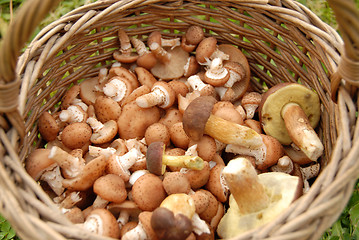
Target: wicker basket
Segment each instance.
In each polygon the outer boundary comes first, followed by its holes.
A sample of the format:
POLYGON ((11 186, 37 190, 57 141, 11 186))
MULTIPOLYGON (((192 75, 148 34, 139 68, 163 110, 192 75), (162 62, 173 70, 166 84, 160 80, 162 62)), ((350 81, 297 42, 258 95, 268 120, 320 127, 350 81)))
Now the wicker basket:
POLYGON ((18 60, 20 50, 40 20, 57 1, 36 0, 27 2, 18 15, 3 43, 0 64, 0 126, 0 161, 0 212, 11 222, 21 239, 107 239, 89 233, 74 225, 62 215, 57 207, 40 187, 23 169, 24 158, 34 149, 44 144, 38 133, 36 124, 39 116, 43 111, 55 112, 59 110, 58 102, 71 84, 97 75, 100 68, 112 65, 112 51, 119 47, 117 32, 122 27, 131 36, 145 37, 154 30, 160 30, 167 37, 180 36, 190 24, 202 26, 208 35, 215 34, 219 42, 235 44, 245 51, 252 71, 252 84, 257 91, 263 91, 264 82, 268 87, 280 82, 299 82, 314 89, 319 94, 322 104, 321 119, 318 131, 325 146, 325 153, 321 160, 322 170, 309 192, 295 202, 274 221, 261 228, 235 238, 240 239, 318 239, 329 226, 338 218, 351 195, 359 172, 359 163, 356 159, 359 153, 359 128, 356 124, 356 117, 358 94, 356 86, 359 80, 359 24, 358 11, 351 0, 329 0, 336 14, 345 45, 336 31, 323 22, 305 7, 293 0, 256 0, 190 1, 172 0, 168 1, 148 0, 101 0, 74 10, 41 30, 18 60))

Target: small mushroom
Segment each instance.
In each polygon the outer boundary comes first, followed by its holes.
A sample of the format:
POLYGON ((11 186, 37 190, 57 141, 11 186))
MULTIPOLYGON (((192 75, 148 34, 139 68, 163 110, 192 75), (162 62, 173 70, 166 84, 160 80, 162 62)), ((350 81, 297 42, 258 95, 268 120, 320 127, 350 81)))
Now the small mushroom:
MULTIPOLYGON (((121 66, 118 66, 115 62, 111 67, 108 74, 107 79, 111 79, 115 77, 125 79, 130 83, 132 87, 131 89, 135 89, 140 86, 136 76, 133 72, 126 68, 121 66)), ((104 83, 106 83, 105 81, 104 83)))
POLYGON ((134 68, 136 69, 134 70, 137 75, 137 78, 141 85, 145 85, 150 88, 152 88, 153 84, 154 84, 158 81, 157 80, 152 74, 152 73, 145 68, 141 67, 137 66, 139 67, 134 68))
POLYGON ((202 81, 198 75, 193 75, 189 77, 188 77, 187 81, 188 83, 191 87, 193 91, 197 91, 199 92, 201 96, 215 96, 216 93, 214 87, 210 84, 207 83, 207 84, 202 81))
POLYGON ((153 53, 147 49, 145 44, 139 39, 135 38, 131 38, 130 40, 137 52, 139 56, 136 62, 138 66, 143 67, 146 69, 150 70, 151 69, 156 65, 157 61, 157 60, 153 53))
POLYGON ((103 94, 101 93, 103 92, 99 92, 97 88, 99 83, 98 77, 94 77, 94 78, 87 79, 81 82, 80 85, 80 91, 79 95, 82 101, 88 105, 92 105, 94 104, 97 97, 103 94))
POLYGON ((44 111, 40 116, 38 120, 38 124, 37 124, 39 132, 44 139, 44 140, 48 142, 52 141, 56 139, 60 131, 60 127, 53 116, 48 112, 44 111))
POLYGON ((106 209, 99 208, 91 211, 88 216, 87 216, 83 225, 84 228, 92 232, 100 235, 103 236, 115 238, 119 238, 120 234, 120 230, 115 217, 106 209))
POLYGON ((104 123, 110 120, 114 120, 116 121, 119 117, 121 113, 121 109, 122 110, 120 106, 116 101, 109 97, 105 96, 100 96, 98 97, 97 97, 94 106, 95 112, 97 119, 103 123, 104 123))
POLYGON ((134 220, 138 219, 138 215, 139 215, 141 211, 138 207, 135 202, 128 200, 126 200, 120 203, 109 203, 111 204, 107 205, 107 209, 115 216, 118 216, 117 221, 121 229, 130 221, 134 221, 134 220))
POLYGON ((226 144, 234 144, 254 149, 260 148, 263 144, 261 137, 257 132, 249 128, 223 119, 210 113, 216 101, 213 97, 207 96, 202 96, 193 100, 188 106, 183 115, 183 126, 186 133, 189 137, 198 140, 205 134, 206 134, 226 144))
POLYGON ((229 80, 230 74, 229 70, 227 68, 223 67, 223 62, 221 58, 214 58, 210 63, 209 67, 206 71, 204 75, 204 81, 209 84, 215 87, 219 87, 222 86, 229 80))
POLYGON ((151 226, 151 218, 153 213, 148 211, 144 211, 139 214, 139 221, 136 227, 127 232, 123 235, 121 239, 124 240, 134 240, 134 239, 138 240, 142 240, 153 239, 154 240, 158 239, 155 232, 154 231, 151 226))
POLYGON ((216 38, 211 36, 212 37, 207 37, 202 40, 198 45, 196 49, 196 58, 198 63, 202 65, 208 65, 209 62, 215 58, 220 58, 223 60, 228 60, 229 56, 218 49, 217 40, 216 38))
POLYGON ((87 118, 87 112, 84 111, 80 106, 76 105, 71 105, 66 109, 62 110, 59 115, 59 119, 63 122, 68 123, 81 122, 85 122, 87 118))
POLYGON ((216 153, 217 148, 215 140, 211 137, 207 135, 203 135, 201 139, 197 141, 192 139, 190 139, 188 146, 190 147, 196 145, 197 145, 196 149, 198 156, 202 158, 205 161, 210 162, 213 158, 216 153))
POLYGON ((194 51, 197 46, 204 38, 204 32, 202 28, 198 26, 194 25, 192 25, 185 31, 187 32, 183 35, 181 43, 181 46, 185 51, 190 52, 194 51))
POLYGON ((178 122, 173 124, 172 125, 169 129, 170 136, 171 142, 174 146, 184 149, 187 149, 189 145, 190 140, 183 128, 183 124, 182 122, 178 122))
POLYGON ((121 203, 125 201, 127 197, 127 192, 125 187, 125 183, 121 177, 115 174, 107 174, 103 176, 102 176, 97 179, 96 180, 93 185, 93 190, 97 195, 97 197, 94 202, 93 205, 94 208, 105 208, 108 204, 110 202, 117 203, 121 203))
POLYGON ((191 188, 190 183, 188 179, 183 173, 179 172, 168 172, 164 174, 163 183, 164 188, 168 196, 169 195, 179 193, 183 193, 187 194, 190 192, 191 188))
POLYGON ((147 45, 149 45, 149 46, 154 42, 158 43, 160 46, 165 47, 174 48, 181 45, 180 38, 163 38, 161 33, 158 31, 153 31, 148 37, 147 41, 147 45))
POLYGON ((93 144, 102 144, 110 142, 116 135, 118 132, 118 126, 115 120, 110 120, 104 123, 104 124, 99 121, 96 118, 90 117, 87 120, 87 122, 91 127, 93 130, 90 140, 93 144))
POLYGON ((138 206, 141 210, 146 211, 152 211, 158 207, 159 207, 161 203, 165 198, 167 196, 163 186, 162 181, 159 177, 155 175, 150 173, 146 173, 138 178, 134 183, 132 187, 132 196, 133 200, 138 206))
POLYGON ((120 41, 121 47, 119 51, 114 51, 113 56, 118 62, 123 63, 132 63, 136 61, 139 55, 133 52, 132 53, 132 48, 130 40, 127 34, 123 29, 119 29, 118 34, 119 39, 120 41))
POLYGON ((222 174, 222 172, 225 166, 223 165, 216 165, 211 169, 209 178, 207 183, 205 187, 208 190, 221 202, 225 202, 226 201, 229 194, 229 190, 227 185, 222 174))
POLYGON ((29 154, 25 161, 25 168, 28 174, 36 181, 41 180, 47 182, 51 189, 59 196, 64 192, 64 188, 62 184, 63 177, 62 177, 59 166, 55 161, 49 158, 50 150, 42 148, 38 148, 29 154))
POLYGON ((265 133, 278 139, 281 144, 288 145, 293 142, 297 146, 313 161, 316 161, 322 155, 324 147, 321 141, 313 128, 317 127, 320 117, 320 103, 318 95, 315 92, 300 84, 294 83, 281 83, 273 87, 263 95, 263 99, 259 108, 259 116, 265 133))
POLYGON ((167 165, 177 167, 184 167, 195 170, 202 170, 204 166, 203 159, 197 156, 171 156, 165 154, 165 146, 163 142, 152 142, 148 147, 146 157, 146 161, 147 169, 152 173, 158 175, 162 175, 165 171, 167 165))
POLYGON ((67 147, 71 149, 79 149, 86 145, 84 144, 89 144, 92 134, 92 130, 90 126, 86 123, 82 122, 75 122, 65 127, 60 135, 62 143, 67 147))
POLYGON ((241 104, 245 110, 247 119, 252 119, 254 116, 255 112, 256 112, 258 107, 261 102, 262 99, 262 95, 260 93, 256 92, 247 92, 247 94, 246 92, 242 98, 241 103, 241 104))
POLYGON ((202 170, 194 170, 186 168, 181 168, 180 171, 181 172, 185 174, 189 181, 192 189, 196 190, 204 186, 208 181, 210 174, 210 167, 208 162, 204 161, 204 166, 202 170))
POLYGON ((229 238, 237 236, 242 233, 260 226, 271 221, 301 195, 301 185, 298 177, 279 172, 270 172, 257 175, 256 171, 250 161, 245 158, 240 157, 230 161, 223 171, 223 175, 227 183, 231 193, 229 204, 229 208, 227 212, 223 217, 218 225, 217 232, 221 238, 229 238))
POLYGON ((116 76, 112 78, 104 85, 103 90, 104 94, 120 104, 125 98, 129 96, 132 91, 134 90, 133 87, 130 82, 126 79, 121 77, 116 76))
POLYGON ((169 146, 170 142, 170 135, 169 130, 167 126, 161 123, 157 122, 149 126, 146 130, 145 134, 145 138, 147 145, 149 145, 153 142, 162 142, 167 146, 169 146))
POLYGON ((291 175, 294 170, 294 165, 292 160, 287 156, 283 156, 278 160, 277 164, 271 167, 271 171, 276 172, 283 172, 291 175))
POLYGON ((190 56, 187 60, 187 62, 184 67, 184 72, 183 76, 185 77, 189 77, 196 74, 200 71, 201 66, 198 63, 195 57, 196 56, 190 56))
POLYGON ((62 182, 64 187, 70 190, 79 191, 84 191, 92 187, 97 178, 101 177, 105 172, 107 164, 107 158, 104 156, 100 156, 92 160, 84 166, 83 170, 75 177, 70 179, 64 179, 62 182))
POLYGON ((168 83, 163 81, 158 81, 153 85, 151 89, 151 93, 150 93, 140 96, 136 99, 136 102, 140 108, 149 108, 157 105, 158 106, 165 109, 171 107, 173 104, 176 98, 174 90, 170 87, 168 83))
POLYGON ((167 109, 165 115, 160 118, 159 122, 165 125, 170 129, 172 125, 178 122, 182 122, 182 113, 176 108, 175 107, 167 109))

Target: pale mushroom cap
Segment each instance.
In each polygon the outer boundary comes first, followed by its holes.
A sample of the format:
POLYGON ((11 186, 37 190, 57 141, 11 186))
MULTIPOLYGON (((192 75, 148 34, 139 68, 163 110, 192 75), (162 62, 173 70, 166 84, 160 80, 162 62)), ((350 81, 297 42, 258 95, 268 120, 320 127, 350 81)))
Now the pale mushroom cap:
POLYGON ((281 115, 282 108, 288 103, 292 102, 298 104, 303 110, 305 112, 312 127, 315 128, 319 122, 321 110, 320 109, 320 101, 318 95, 313 91, 302 85, 294 83, 282 83, 273 87, 264 94, 262 100, 261 104, 258 109, 261 123, 264 131, 267 134, 272 136, 279 140, 279 142, 285 145, 289 145, 292 141, 285 127, 284 121, 281 115))
POLYGON ((93 209, 86 218, 85 221, 84 225, 85 229, 87 229, 100 235, 115 238, 119 238, 120 234, 120 229, 115 217, 106 209, 93 209))
POLYGON ((94 183, 93 188, 94 192, 102 198, 110 202, 119 203, 124 202, 127 197, 127 192, 125 187, 125 183, 121 177, 115 174, 108 174, 98 178, 94 183))
POLYGON ((114 120, 110 120, 106 122, 101 130, 93 133, 90 139, 92 143, 97 144, 101 144, 110 142, 116 135, 118 132, 118 126, 116 121, 114 120))
POLYGON ((298 177, 279 172, 269 172, 258 175, 260 183, 264 185, 271 200, 269 207, 260 211, 245 215, 240 215, 239 212, 238 206, 232 195, 230 196, 229 201, 230 207, 219 223, 217 231, 221 238, 230 238, 263 225, 271 221, 290 205, 295 200, 300 196, 300 191, 298 187, 300 184, 298 177))

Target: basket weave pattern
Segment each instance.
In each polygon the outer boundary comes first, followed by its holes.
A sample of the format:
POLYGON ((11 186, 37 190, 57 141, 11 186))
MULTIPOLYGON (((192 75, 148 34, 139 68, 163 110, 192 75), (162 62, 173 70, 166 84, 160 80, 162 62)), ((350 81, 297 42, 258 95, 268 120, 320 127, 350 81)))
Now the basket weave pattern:
MULTIPOLYGON (((46 194, 32 179, 23 168, 24 159, 33 149, 44 146, 44 142, 39 135, 36 124, 38 118, 42 112, 47 111, 53 113, 59 111, 59 102, 70 85, 81 80, 97 76, 100 68, 109 67, 114 62, 112 56, 113 51, 119 48, 118 31, 121 27, 129 34, 145 40, 152 31, 159 30, 166 37, 178 37, 192 24, 203 27, 207 36, 215 35, 219 43, 231 43, 244 50, 251 67, 253 88, 258 91, 263 91, 264 86, 269 87, 281 82, 299 82, 315 90, 319 95, 322 105, 321 121, 317 131, 325 145, 325 152, 321 160, 323 170, 308 193, 295 202, 273 222, 262 228, 237 237, 236 239, 318 239, 323 233, 339 216, 351 195, 359 170, 359 162, 355 161, 359 148, 357 138, 359 131, 356 125, 357 97, 357 89, 343 81, 337 82, 338 90, 337 103, 333 103, 332 96, 331 76, 338 76, 337 67, 345 54, 355 67, 358 60, 358 52, 350 48, 357 39, 353 37, 344 38, 346 44, 344 49, 342 39, 336 31, 323 22, 314 14, 297 2, 289 0, 188 1, 155 1, 124 0, 126 1, 101 1, 76 9, 43 29, 29 45, 17 63, 15 74, 20 83, 14 81, 21 92, 17 91, 19 112, 24 124, 24 137, 10 118, 10 114, 6 115, 9 121, 5 122, 5 115, 1 115, 0 148, 0 211, 12 224, 22 239, 107 239, 86 232, 70 223, 46 194)), ((13 102, 1 97, 1 112, 8 112, 5 106, 13 102)), ((350 68, 354 71, 345 77, 353 81, 359 80, 357 70, 350 68)), ((333 10, 345 8, 336 2, 332 1, 333 10)), ((357 24, 350 27, 358 29, 357 24)))

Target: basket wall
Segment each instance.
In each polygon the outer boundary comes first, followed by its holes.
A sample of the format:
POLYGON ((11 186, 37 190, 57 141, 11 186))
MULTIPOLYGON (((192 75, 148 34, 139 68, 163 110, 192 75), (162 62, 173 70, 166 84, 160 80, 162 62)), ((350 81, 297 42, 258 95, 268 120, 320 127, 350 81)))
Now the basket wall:
MULTIPOLYGON (((98 75, 99 68, 108 67, 113 63, 112 52, 119 47, 117 33, 120 28, 125 29, 128 34, 145 40, 152 31, 159 30, 166 37, 180 37, 190 25, 195 24, 204 28, 207 35, 215 35, 220 43, 231 43, 242 49, 248 58, 252 73, 252 87, 260 92, 280 82, 299 82, 315 90, 319 95, 322 105, 321 119, 318 131, 325 147, 325 153, 321 159, 323 171, 308 194, 297 201, 274 222, 263 228, 238 237, 237 239, 318 239, 340 214, 351 194, 356 177, 356 168, 344 175, 339 166, 349 169, 354 163, 342 161, 343 156, 349 149, 333 146, 338 141, 342 142, 353 137, 353 132, 346 134, 338 134, 337 129, 344 125, 351 129, 356 120, 352 112, 342 110, 331 100, 330 77, 336 70, 342 51, 342 40, 336 32, 303 6, 292 0, 272 1, 256 0, 249 1, 101 1, 76 9, 45 28, 36 36, 18 62, 17 73, 22 81, 19 106, 24 120, 27 134, 22 143, 17 145, 16 133, 9 131, 7 136, 10 140, 4 148, 13 150, 8 157, 3 157, 2 162, 11 178, 3 184, 9 190, 0 199, 3 204, 1 211, 13 224, 22 239, 103 239, 82 231, 68 222, 59 212, 46 195, 25 173, 22 166, 27 154, 46 143, 39 136, 36 124, 38 118, 43 111, 58 112, 60 99, 71 85, 98 75), (335 121, 338 113, 348 121, 335 121), (16 206, 16 210, 10 210, 10 206, 16 206), (27 231, 30 227, 39 231, 27 231), (17 216, 22 216, 21 222, 17 216)), ((338 101, 345 109, 351 109, 353 97, 342 88, 338 101)))

